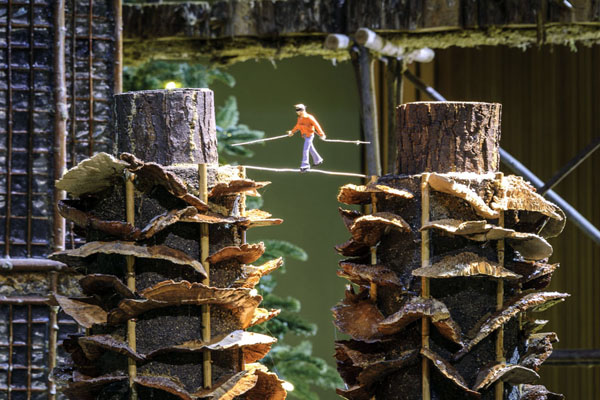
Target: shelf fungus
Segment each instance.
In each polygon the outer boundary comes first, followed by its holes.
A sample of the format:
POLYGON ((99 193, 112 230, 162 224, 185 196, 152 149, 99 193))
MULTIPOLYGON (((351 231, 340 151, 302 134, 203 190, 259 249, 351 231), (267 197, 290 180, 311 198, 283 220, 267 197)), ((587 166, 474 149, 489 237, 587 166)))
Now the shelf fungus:
POLYGON ((346 184, 339 189, 338 201, 345 204, 366 205, 361 211, 339 209, 339 214, 351 237, 335 250, 347 258, 339 263, 338 275, 360 288, 356 292, 347 289, 345 299, 333 308, 336 327, 353 339, 337 341, 335 354, 338 370, 346 385, 336 393, 351 400, 392 399, 420 400, 425 399, 460 400, 470 398, 505 400, 520 398, 530 400, 556 399, 541 390, 532 390, 530 397, 521 397, 517 388, 507 387, 535 381, 539 367, 551 352, 555 335, 540 333, 546 321, 532 320, 530 315, 564 300, 568 294, 538 291, 547 287, 558 265, 548 263, 553 250, 546 238, 558 235, 565 226, 564 212, 536 193, 534 188, 521 178, 499 172, 500 104, 461 102, 417 102, 397 106, 396 163, 393 174, 373 178, 365 185, 346 184), (398 349, 416 351, 416 362, 395 365, 387 354, 398 349), (377 377, 372 385, 365 377, 377 377))
POLYGON ((403 199, 411 199, 415 196, 407 190, 393 188, 382 184, 356 185, 352 184, 348 184, 341 187, 337 198, 339 202, 350 205, 369 204, 372 202, 372 195, 378 195, 382 194, 383 196, 388 198, 393 197, 403 199))
POLYGON ((437 229, 450 234, 463 236, 471 240, 481 242, 495 240, 507 240, 508 244, 516 250, 525 258, 531 260, 538 260, 550 257, 552 254, 552 247, 544 238, 532 233, 517 232, 511 229, 504 228, 488 223, 484 220, 478 221, 466 221, 451 219, 443 219, 429 222, 420 229, 437 229))
POLYGON ((348 261, 341 261, 339 264, 341 269, 337 271, 337 275, 350 281, 355 284, 365 286, 372 284, 383 286, 388 286, 401 287, 402 285, 398 277, 395 273, 384 266, 380 265, 372 265, 360 264, 348 261))
POLYGON ((530 385, 526 384, 521 386, 521 396, 518 400, 564 400, 565 396, 561 394, 558 394, 548 391, 547 388, 541 385, 530 385))
POLYGON ((71 298, 55 294, 50 301, 72 317, 86 332, 64 340, 70 360, 68 368, 61 366, 55 370, 58 388, 71 400, 96 400, 100 398, 158 398, 232 400, 236 398, 282 400, 287 396, 281 380, 256 363, 268 354, 276 338, 244 330, 276 317, 280 310, 259 308, 262 298, 254 288, 261 278, 280 267, 283 259, 272 260, 257 266, 251 265, 265 253, 264 243, 245 244, 245 231, 253 227, 279 224, 283 221, 261 210, 245 211, 245 195, 254 196, 269 182, 256 182, 242 175, 239 168, 221 167, 212 159, 206 161, 205 168, 179 154, 184 161, 171 167, 143 161, 136 154, 122 153, 119 160, 102 152, 65 173, 57 185, 74 198, 59 202, 60 213, 77 227, 75 233, 84 236, 86 243, 74 249, 54 253, 49 257, 67 264, 84 275, 78 282, 85 297, 71 298))
POLYGON ((448 339, 458 344, 462 344, 460 328, 452 318, 446 306, 441 302, 432 298, 412 297, 401 306, 400 310, 381 321, 377 327, 378 331, 385 335, 390 335, 399 332, 404 329, 412 322, 428 317, 441 334, 448 339))
POLYGON ((488 368, 486 368, 479 372, 475 383, 473 389, 479 391, 485 390, 494 383, 499 380, 509 383, 513 385, 519 384, 530 383, 534 382, 541 377, 533 370, 520 365, 512 364, 500 363, 488 368))
POLYGON ((370 215, 365 215, 355 219, 350 229, 353 239, 357 242, 370 246, 375 245, 388 230, 393 229, 405 232, 409 232, 411 229, 407 222, 400 216, 389 212, 380 212, 370 215))
POLYGON ((345 300, 333 307, 334 325, 341 331, 349 335, 354 339, 369 342, 379 341, 384 336, 377 328, 379 324, 384 320, 384 316, 373 302, 369 300, 366 291, 356 293, 350 286, 346 291, 346 296, 345 300))
POLYGON ((113 241, 115 242, 89 242, 76 249, 53 253, 49 258, 71 265, 81 266, 90 260, 80 260, 99 254, 113 254, 125 256, 132 256, 138 258, 160 260, 167 261, 171 263, 188 267, 206 277, 206 272, 202 264, 185 253, 179 250, 164 245, 146 246, 142 246, 127 242, 113 241))
POLYGON ((466 341, 464 347, 455 355, 454 359, 459 359, 472 349, 476 345, 493 332, 503 326, 520 313, 529 312, 540 312, 545 310, 560 302, 564 301, 569 295, 564 293, 554 292, 535 292, 531 293, 524 293, 511 300, 505 305, 503 309, 481 320, 469 334, 470 340, 466 341))
POLYGON ((553 350, 553 344, 559 341, 555 332, 548 332, 546 333, 536 333, 532 334, 527 338, 526 351, 520 360, 519 365, 538 371, 543 363, 551 354, 553 350))
POLYGON ((503 279, 510 279, 512 280, 521 278, 521 276, 507 269, 495 262, 470 252, 465 252, 452 256, 448 256, 443 258, 438 262, 426 267, 416 269, 411 273, 415 276, 434 278, 447 278, 477 276, 484 276, 503 279))
POLYGON ((447 361, 434 352, 427 348, 421 348, 420 354, 431 361, 436 368, 444 377, 452 382, 463 391, 468 398, 480 398, 481 396, 479 392, 470 389, 464 379, 454 367, 447 361))

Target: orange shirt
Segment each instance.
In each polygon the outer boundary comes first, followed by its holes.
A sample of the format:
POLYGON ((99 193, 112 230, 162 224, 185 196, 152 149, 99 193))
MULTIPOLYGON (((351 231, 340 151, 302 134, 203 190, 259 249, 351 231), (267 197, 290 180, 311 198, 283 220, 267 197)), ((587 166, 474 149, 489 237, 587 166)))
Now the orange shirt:
POLYGON ((323 137, 324 134, 318 122, 313 115, 306 113, 306 117, 299 116, 296 124, 291 131, 294 132, 300 130, 303 137, 311 137, 315 131, 319 136, 323 137))

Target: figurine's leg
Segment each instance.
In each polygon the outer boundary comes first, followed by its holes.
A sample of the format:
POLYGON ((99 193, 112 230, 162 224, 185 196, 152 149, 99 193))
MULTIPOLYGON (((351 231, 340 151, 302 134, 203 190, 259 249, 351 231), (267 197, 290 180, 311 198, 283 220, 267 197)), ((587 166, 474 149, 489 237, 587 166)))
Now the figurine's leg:
MULTIPOLYGON (((313 163, 316 167, 316 165, 320 165, 323 161, 323 159, 316 150, 312 140, 311 139, 310 149, 310 153, 312 157, 313 163)), ((313 139, 314 139, 314 135, 310 138, 313 139)))
POLYGON ((306 169, 310 168, 309 159, 309 155, 310 149, 312 146, 312 141, 313 137, 309 137, 304 139, 304 144, 302 156, 301 169, 306 169))

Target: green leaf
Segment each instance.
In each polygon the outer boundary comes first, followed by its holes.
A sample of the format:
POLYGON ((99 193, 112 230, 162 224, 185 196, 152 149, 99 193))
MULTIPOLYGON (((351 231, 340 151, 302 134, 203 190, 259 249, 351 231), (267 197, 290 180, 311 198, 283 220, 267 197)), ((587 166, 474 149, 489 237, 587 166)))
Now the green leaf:
POLYGON ((292 243, 286 241, 278 240, 266 239, 268 240, 263 240, 266 250, 262 257, 260 262, 265 262, 276 258, 283 257, 284 259, 289 258, 295 259, 301 261, 307 261, 309 255, 302 248, 292 243))
POLYGON ((234 96, 229 96, 226 100, 223 106, 219 107, 216 113, 216 124, 225 130, 233 127, 237 125, 239 120, 239 114, 238 110, 237 101, 234 96))

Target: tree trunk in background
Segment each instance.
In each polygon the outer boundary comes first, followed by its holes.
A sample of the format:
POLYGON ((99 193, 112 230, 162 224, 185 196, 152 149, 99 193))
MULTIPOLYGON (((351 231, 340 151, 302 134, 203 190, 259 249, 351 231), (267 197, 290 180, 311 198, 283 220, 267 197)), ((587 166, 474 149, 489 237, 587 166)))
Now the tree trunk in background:
POLYGON ((245 230, 252 227, 280 223, 266 215, 247 214, 244 207, 246 194, 257 195, 256 190, 266 184, 245 179, 243 171, 236 167, 218 167, 213 95, 209 89, 184 90, 133 92, 116 96, 117 134, 118 150, 135 153, 122 153, 119 160, 103 153, 84 161, 67 173, 57 185, 78 199, 59 203, 61 214, 84 230, 87 244, 78 249, 52 254, 53 258, 77 267, 86 275, 79 283, 86 298, 77 299, 55 296, 57 304, 89 331, 64 343, 74 362, 74 371, 63 367, 56 370, 63 392, 72 399, 218 399, 242 395, 249 399, 284 399, 286 394, 275 374, 266 371, 256 362, 268 352, 275 339, 264 335, 249 333, 245 329, 275 316, 277 311, 257 308, 262 299, 253 289, 259 278, 280 266, 281 259, 256 267, 247 265, 257 260, 265 250, 263 244, 249 245, 245 243, 245 230), (155 159, 174 166, 156 164, 155 159))
POLYGON ((566 221, 560 209, 545 200, 520 178, 499 174, 500 105, 481 103, 409 103, 399 107, 397 139, 399 175, 386 175, 365 186, 346 185, 340 189, 338 201, 348 204, 371 204, 371 214, 341 210, 342 217, 353 237, 336 249, 349 259, 341 261, 338 274, 358 286, 348 288, 345 299, 333 309, 336 327, 353 339, 336 342, 337 367, 349 388, 337 392, 349 399, 432 399, 446 400, 472 398, 491 399, 515 399, 562 398, 553 394, 544 395, 545 387, 531 385, 538 377, 536 371, 550 353, 556 337, 553 333, 538 333, 544 323, 529 316, 529 312, 540 311, 564 299, 567 294, 535 291, 546 287, 556 266, 545 262, 553 250, 544 238, 558 235, 566 221))

